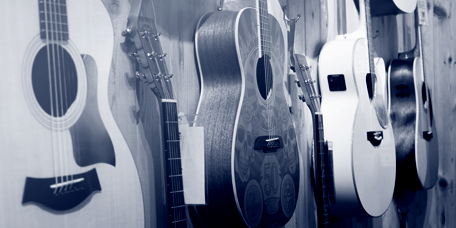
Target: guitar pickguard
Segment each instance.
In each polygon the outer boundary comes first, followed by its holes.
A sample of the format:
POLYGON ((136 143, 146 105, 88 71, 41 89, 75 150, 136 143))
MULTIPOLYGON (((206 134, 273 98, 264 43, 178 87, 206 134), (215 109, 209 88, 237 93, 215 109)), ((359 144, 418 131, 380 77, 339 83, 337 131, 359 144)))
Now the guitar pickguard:
POLYGON ((106 163, 115 166, 115 156, 113 144, 100 116, 97 99, 97 68, 95 60, 89 55, 83 55, 83 61, 85 66, 87 78, 87 98, 85 107, 78 120, 69 130, 71 134, 73 143, 73 153, 75 161, 79 166, 83 167, 99 163, 106 163))

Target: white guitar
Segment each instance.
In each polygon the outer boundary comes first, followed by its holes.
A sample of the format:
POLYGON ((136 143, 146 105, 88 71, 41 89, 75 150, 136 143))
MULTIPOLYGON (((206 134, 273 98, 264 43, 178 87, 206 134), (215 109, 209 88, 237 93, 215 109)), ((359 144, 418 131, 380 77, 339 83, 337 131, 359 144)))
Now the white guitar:
POLYGON ((64 227, 73 226, 96 227, 144 227, 144 208, 138 173, 130 151, 113 118, 108 101, 108 81, 111 65, 113 45, 113 31, 109 16, 102 2, 91 0, 29 0, 27 1, 1 1, 0 6, 0 14, 9 34, 1 37, 0 67, 3 74, 0 86, 0 194, 2 198, 0 206, 0 227, 64 227))
POLYGON ((325 125, 325 139, 333 142, 334 198, 330 205, 330 214, 337 216, 352 216, 359 215, 380 216, 386 211, 391 201, 394 192, 396 166, 394 137, 386 110, 384 95, 385 68, 382 60, 373 58, 372 36, 371 34, 369 0, 360 0, 360 15, 361 23, 358 29, 350 34, 336 37, 336 39, 325 44, 320 54, 319 63, 319 83, 322 97, 321 108, 325 125))

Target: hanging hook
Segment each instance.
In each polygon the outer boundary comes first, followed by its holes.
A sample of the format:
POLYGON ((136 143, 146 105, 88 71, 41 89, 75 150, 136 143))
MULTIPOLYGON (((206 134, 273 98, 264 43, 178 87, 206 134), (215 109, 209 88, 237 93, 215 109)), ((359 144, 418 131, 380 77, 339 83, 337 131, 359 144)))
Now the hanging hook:
POLYGON ((218 11, 222 11, 223 10, 224 0, 220 0, 220 4, 217 8, 218 11))
POLYGON ((293 20, 296 22, 298 21, 301 16, 301 14, 297 14, 297 17, 293 19, 289 19, 288 20, 287 13, 287 5, 285 5, 283 10, 284 12, 284 20, 288 23, 292 22, 290 21, 293 20))

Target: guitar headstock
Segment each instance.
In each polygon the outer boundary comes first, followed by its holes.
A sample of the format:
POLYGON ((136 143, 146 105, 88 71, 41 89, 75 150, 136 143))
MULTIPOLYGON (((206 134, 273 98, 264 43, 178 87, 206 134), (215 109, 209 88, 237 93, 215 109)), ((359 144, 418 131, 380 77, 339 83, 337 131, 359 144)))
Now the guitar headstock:
POLYGON ((166 63, 165 58, 167 54, 163 52, 159 38, 161 34, 157 31, 154 19, 147 13, 151 12, 148 8, 153 7, 152 5, 142 6, 144 4, 149 4, 148 1, 137 0, 131 1, 132 6, 128 20, 127 29, 121 34, 135 44, 136 51, 132 53, 129 53, 129 56, 135 59, 137 63, 137 70, 135 74, 137 78, 147 84, 159 99, 174 99, 172 85, 170 80, 173 75, 169 74, 166 63))
POLYGON ((320 112, 320 101, 319 99, 321 96, 317 94, 314 84, 316 82, 312 78, 310 74, 310 67, 308 64, 305 56, 299 54, 295 54, 294 59, 296 66, 296 75, 298 79, 297 82, 298 86, 302 89, 302 94, 299 98, 303 101, 305 101, 312 113, 320 112))

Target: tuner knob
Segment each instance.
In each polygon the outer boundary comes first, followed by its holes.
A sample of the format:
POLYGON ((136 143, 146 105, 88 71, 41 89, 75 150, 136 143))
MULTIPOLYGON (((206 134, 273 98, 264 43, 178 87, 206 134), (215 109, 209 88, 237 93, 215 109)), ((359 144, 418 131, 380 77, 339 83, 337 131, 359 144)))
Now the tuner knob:
POLYGON ((160 35, 161 37, 161 33, 158 32, 157 34, 153 35, 154 40, 157 40, 160 35))
POLYGON ((299 88, 300 86, 301 88, 300 81, 296 79, 295 82, 299 88))
POLYGON ((160 61, 163 61, 163 58, 167 56, 167 53, 163 53, 165 54, 159 55, 158 56, 160 59, 160 61))
POLYGON ((299 94, 301 95, 298 95, 298 97, 301 101, 305 102, 305 99, 303 94, 299 94))
POLYGON ((156 81, 160 81, 163 76, 163 74, 161 73, 156 73, 158 74, 154 74, 155 79, 156 81))
POLYGON ((125 29, 127 30, 122 31, 121 35, 124 36, 130 35, 131 33, 131 29, 129 28, 125 29))
POLYGON ((143 36, 141 37, 145 39, 148 34, 150 34, 150 32, 146 30, 144 32, 140 32, 140 35, 143 36))
POLYGON ((311 67, 307 65, 306 66, 300 65, 299 66, 302 71, 306 71, 310 69, 311 67))
POLYGON ((138 80, 142 81, 147 82, 147 79, 145 74, 138 71, 136 71, 135 75, 138 80))
POLYGON ((147 53, 147 56, 151 58, 158 56, 157 55, 157 53, 153 51, 151 53, 147 53))
POLYGON ((134 52, 132 52, 128 54, 128 56, 133 57, 138 57, 138 54, 134 52))

